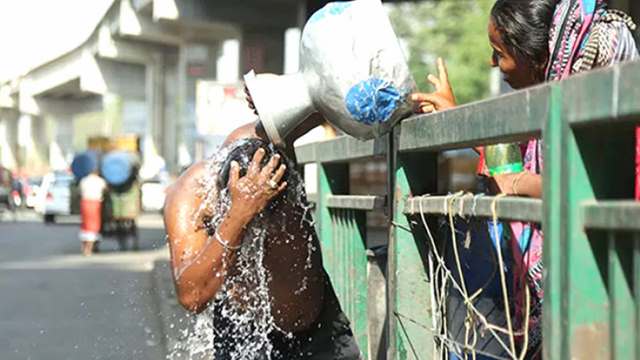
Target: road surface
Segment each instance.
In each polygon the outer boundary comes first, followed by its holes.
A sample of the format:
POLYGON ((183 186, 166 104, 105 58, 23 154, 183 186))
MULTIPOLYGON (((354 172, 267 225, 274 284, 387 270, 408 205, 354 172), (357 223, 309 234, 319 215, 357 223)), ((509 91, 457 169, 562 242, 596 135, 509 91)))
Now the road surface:
POLYGON ((34 216, 18 215, 18 221, 9 221, 5 216, 0 224, 0 360, 22 359, 79 359, 164 359, 165 355, 156 299, 153 292, 150 272, 153 259, 163 252, 164 234, 159 220, 141 229, 141 252, 118 252, 115 241, 104 241, 99 254, 86 258, 79 255, 80 245, 77 239, 78 224, 73 222, 46 226, 34 216))

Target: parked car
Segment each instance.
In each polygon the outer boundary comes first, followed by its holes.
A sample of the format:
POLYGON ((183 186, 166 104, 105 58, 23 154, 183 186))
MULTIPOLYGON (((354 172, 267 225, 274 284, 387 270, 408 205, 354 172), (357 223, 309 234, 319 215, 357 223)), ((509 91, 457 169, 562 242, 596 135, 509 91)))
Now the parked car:
POLYGON ((44 176, 39 192, 40 201, 36 205, 36 210, 43 215, 45 223, 51 223, 55 222, 55 217, 63 215, 70 215, 71 211, 71 186, 74 181, 73 175, 63 172, 50 173, 44 176))
POLYGON ((35 208, 38 200, 38 196, 40 186, 42 182, 42 177, 28 177, 27 182, 28 187, 25 190, 25 204, 27 208, 35 208))
POLYGON ((167 187, 166 183, 157 177, 144 181, 141 186, 141 200, 142 210, 146 212, 157 212, 162 211, 164 206, 165 196, 165 192, 167 187))
POLYGON ((12 210, 13 208, 12 196, 13 184, 13 178, 10 170, 0 166, 0 210, 7 209, 12 210))

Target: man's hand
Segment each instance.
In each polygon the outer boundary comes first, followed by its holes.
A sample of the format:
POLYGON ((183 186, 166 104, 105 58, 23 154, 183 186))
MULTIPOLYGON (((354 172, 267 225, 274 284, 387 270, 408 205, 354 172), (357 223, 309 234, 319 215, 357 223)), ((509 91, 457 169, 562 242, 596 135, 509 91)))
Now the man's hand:
POLYGON ((261 170, 260 164, 265 155, 265 150, 261 148, 256 151, 245 176, 240 177, 240 168, 238 163, 232 162, 231 166, 228 186, 231 199, 231 207, 229 211, 233 216, 243 220, 245 224, 251 221, 251 219, 265 208, 269 201, 282 192, 288 184, 285 182, 281 182, 287 167, 283 164, 279 166, 280 160, 280 156, 276 154, 270 160, 261 170))
POLYGON ((430 113, 436 111, 441 111, 456 107, 456 100, 448 78, 447 70, 444 62, 442 58, 438 58, 437 64, 438 70, 438 77, 431 74, 428 75, 427 80, 435 87, 436 91, 432 93, 415 93, 411 95, 411 99, 414 103, 414 111, 417 113, 430 113))

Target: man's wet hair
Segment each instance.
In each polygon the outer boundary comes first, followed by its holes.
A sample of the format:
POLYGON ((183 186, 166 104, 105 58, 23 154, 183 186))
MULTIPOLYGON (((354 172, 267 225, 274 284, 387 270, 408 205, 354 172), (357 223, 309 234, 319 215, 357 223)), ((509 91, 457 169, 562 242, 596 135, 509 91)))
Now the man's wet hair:
POLYGON ((285 155, 271 143, 261 139, 253 138, 255 139, 246 139, 240 140, 230 145, 231 149, 226 158, 221 165, 217 180, 217 186, 220 191, 228 186, 231 164, 234 160, 240 165, 240 177, 244 177, 256 151, 261 148, 265 150, 265 155, 260 163, 261 167, 265 166, 275 154, 280 155, 280 164, 284 164, 288 167, 281 181, 287 181, 288 187, 296 184, 291 184, 290 168, 292 165, 285 155))

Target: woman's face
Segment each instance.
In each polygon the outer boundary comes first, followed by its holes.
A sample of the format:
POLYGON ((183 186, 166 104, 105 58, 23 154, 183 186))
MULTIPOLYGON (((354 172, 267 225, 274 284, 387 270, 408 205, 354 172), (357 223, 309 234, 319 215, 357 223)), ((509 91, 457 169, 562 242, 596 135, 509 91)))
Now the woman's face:
POLYGON ((512 54, 503 42, 501 34, 495 25, 493 19, 491 19, 488 26, 488 32, 490 44, 493 49, 493 54, 491 60, 492 67, 499 67, 503 75, 506 82, 514 89, 520 89, 537 84, 541 81, 536 79, 535 72, 526 62, 519 60, 515 54, 512 54))

